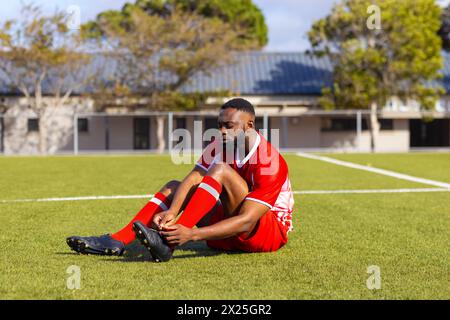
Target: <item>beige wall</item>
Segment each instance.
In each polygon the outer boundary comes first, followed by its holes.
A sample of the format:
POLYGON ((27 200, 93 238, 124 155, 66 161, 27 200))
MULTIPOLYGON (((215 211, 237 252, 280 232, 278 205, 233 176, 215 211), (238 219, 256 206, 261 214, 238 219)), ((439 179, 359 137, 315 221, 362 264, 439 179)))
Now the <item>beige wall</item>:
MULTIPOLYGON (((150 148, 152 149, 156 149, 157 147, 157 123, 156 118, 152 117, 150 120, 150 148)), ((167 129, 167 121, 164 122, 165 132, 167 129)), ((131 133, 133 136, 134 132, 133 133, 134 128, 133 127, 131 133)), ((130 147, 133 148, 133 147, 134 146, 130 147)))
MULTIPOLYGON (((134 149, 134 131, 133 122, 134 116, 113 116, 108 118, 109 126, 109 150, 112 151, 116 150, 121 151, 134 149)), ((105 117, 88 117, 89 127, 89 132, 84 133, 82 132, 79 133, 79 151, 105 150, 105 117)), ((157 146, 156 125, 156 121, 154 117, 150 117, 150 123, 149 133, 150 137, 150 145, 151 149, 155 149, 157 146)), ((167 121, 165 121, 165 137, 167 134, 167 121)))
MULTIPOLYGON (((305 116, 306 112, 315 110, 307 108, 315 98, 309 97, 250 97, 253 102, 261 105, 256 107, 256 112, 259 117, 266 113, 270 114, 270 128, 279 130, 280 148, 301 148, 305 149, 332 148, 352 151, 357 150, 358 146, 356 131, 340 132, 321 132, 321 117, 317 114, 305 116), (282 103, 283 107, 279 106, 277 102, 284 102, 291 104, 282 103), (292 117, 283 119, 284 114, 292 117)), ((38 153, 39 136, 37 132, 27 133, 27 121, 29 117, 33 117, 33 112, 27 108, 27 103, 24 98, 10 97, 3 97, 1 103, 10 106, 7 112, 5 120, 5 133, 4 142, 5 154, 33 154, 38 153)), ((72 98, 67 106, 61 108, 47 118, 49 129, 48 143, 50 153, 65 151, 70 153, 73 149, 73 113, 89 113, 94 112, 93 101, 82 98, 72 98)), ((398 108, 382 110, 381 117, 394 118, 394 130, 380 131, 379 151, 407 151, 409 147, 409 119, 422 117, 419 112, 408 112, 402 111, 398 108)), ((133 116, 110 116, 109 121, 110 130, 109 145, 109 150, 133 150, 133 116)), ((79 151, 105 151, 105 127, 104 116, 89 117, 89 131, 85 133, 79 132, 79 151)), ((150 147, 155 150, 157 146, 156 125, 156 117, 150 117, 150 147)), ((370 151, 370 131, 362 131, 359 151, 370 151)), ((201 120, 204 116, 187 116, 186 125, 193 139, 194 120, 201 120)), ((435 118, 450 118, 450 112, 436 113, 435 118)), ((166 117, 164 133, 164 138, 168 136, 168 122, 166 117)), ((200 112, 212 111, 217 112, 219 104, 206 110, 200 112)))
POLYGON ((109 120, 110 134, 109 132, 110 138, 110 149, 115 150, 129 150, 133 149, 133 117, 111 117, 109 120))
MULTIPOLYGON (((405 151, 409 150, 409 120, 401 119, 395 119, 393 125, 393 130, 381 130, 379 136, 379 146, 378 151, 405 151)), ((321 135, 320 148, 336 148, 346 150, 358 149, 358 144, 356 132, 349 131, 347 132, 322 132, 321 135)), ((367 130, 363 130, 361 136, 359 151, 370 151, 370 132, 367 130)))
POLYGON ((380 139, 380 151, 405 151, 409 150, 410 142, 409 124, 409 120, 401 119, 394 119, 394 131, 382 131, 380 134, 381 138, 380 139))
MULTIPOLYGON (((315 149, 322 148, 341 149, 351 151, 358 149, 358 144, 356 131, 333 132, 321 131, 321 117, 303 117, 289 118, 285 120, 281 117, 270 117, 270 129, 279 129, 280 139, 280 148, 294 148, 315 149)), ((409 120, 405 119, 395 119, 393 124, 394 126, 393 130, 384 130, 380 132, 379 139, 379 151, 407 151, 409 148, 409 120)), ((364 130, 361 135, 360 146, 360 151, 370 151, 370 131, 364 130)))
POLYGON ((79 151, 87 150, 85 151, 96 150, 105 150, 105 132, 104 117, 89 117, 88 120, 89 131, 85 133, 81 132, 78 134, 79 144, 79 151))
MULTIPOLYGON (((4 135, 4 150, 5 154, 35 154, 39 153, 39 142, 40 138, 38 132, 28 132, 27 127, 28 119, 32 118, 36 118, 36 114, 29 108, 26 99, 20 98, 9 97, 4 99, 2 103, 9 107, 6 112, 4 122, 5 126, 4 135)), ((54 107, 49 99, 44 99, 44 103, 48 103, 49 107, 45 109, 41 119, 42 123, 47 129, 46 140, 49 154, 73 149, 73 115, 75 111, 82 112, 92 111, 90 102, 86 100, 81 101, 79 98, 71 98, 66 105, 58 107, 54 107)))
POLYGON ((286 118, 284 121, 282 117, 272 117, 270 120, 270 129, 279 129, 280 148, 317 148, 320 143, 320 117, 304 117, 286 118))
MULTIPOLYGON (((284 118, 278 115, 270 117, 270 128, 279 130, 280 148, 294 148, 308 149, 329 148, 353 151, 370 151, 370 134, 367 130, 362 132, 359 150, 356 131, 342 132, 321 132, 321 119, 319 115, 284 118)), ((17 103, 16 107, 8 110, 9 119, 5 119, 5 154, 32 154, 38 152, 38 133, 27 133, 26 126, 28 117, 34 116, 24 105, 17 103)), ((49 123, 52 133, 49 138, 50 146, 50 153, 64 151, 69 152, 73 151, 73 108, 67 108, 60 111, 57 118, 49 119, 49 123)), ((108 121, 110 129, 109 150, 133 150, 133 122, 134 116, 111 116, 108 121)), ((403 119, 394 119, 394 130, 385 130, 380 132, 379 151, 409 151, 409 119, 403 119)), ((88 117, 89 132, 79 132, 79 151, 105 151, 105 121, 103 116, 88 117)), ((156 149, 157 145, 156 128, 156 117, 150 117, 150 143, 151 149, 156 149)), ((191 133, 191 137, 194 138, 194 120, 201 120, 203 116, 191 116, 186 116, 186 127, 191 133)), ((167 118, 165 122, 164 138, 168 136, 167 118)), ((84 112, 91 112, 87 108, 84 112)))

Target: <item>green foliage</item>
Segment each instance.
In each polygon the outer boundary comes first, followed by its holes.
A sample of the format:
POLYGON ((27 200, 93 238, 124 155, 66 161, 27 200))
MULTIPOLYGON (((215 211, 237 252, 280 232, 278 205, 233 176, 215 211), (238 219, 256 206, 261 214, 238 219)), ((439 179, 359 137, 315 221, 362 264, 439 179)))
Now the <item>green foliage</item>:
POLYGON ((120 11, 114 10, 109 10, 99 14, 97 17, 97 20, 87 22, 81 26, 82 35, 88 38, 95 39, 99 39, 103 36, 102 31, 99 24, 104 23, 106 20, 112 28, 113 26, 117 33, 122 30, 126 30, 127 25, 127 21, 129 17, 128 15, 120 11))
POLYGON ((127 29, 130 25, 130 18, 132 10, 137 7, 143 10, 148 14, 163 17, 169 16, 174 9, 178 8, 184 12, 197 14, 203 17, 211 19, 219 19, 239 34, 238 41, 240 46, 243 50, 254 49, 259 49, 265 46, 268 42, 268 30, 264 16, 259 8, 250 0, 230 0, 226 1, 218 0, 138 0, 133 4, 125 4, 121 11, 109 10, 98 15, 96 21, 89 22, 83 27, 90 37, 97 37, 101 35, 101 31, 98 26, 98 22, 107 20, 118 29, 127 29))
POLYGON ((163 14, 169 10, 175 5, 180 6, 183 10, 199 14, 208 18, 218 18, 235 28, 239 30, 245 30, 240 38, 244 45, 261 48, 267 44, 268 40, 268 30, 264 16, 259 8, 250 0, 229 0, 227 1, 219 0, 137 0, 136 4, 145 10, 150 13, 163 14))
POLYGON ((406 101, 410 99, 417 100, 423 109, 433 109, 437 99, 444 90, 435 83, 440 77, 439 72, 443 65, 441 54, 441 41, 437 33, 440 27, 440 7, 432 0, 379 0, 375 1, 363 0, 344 0, 334 6, 331 13, 326 17, 315 22, 309 33, 309 39, 317 54, 324 55, 330 58, 334 67, 333 87, 323 90, 322 105, 327 108, 368 108, 373 102, 382 107, 392 96, 406 101), (374 3, 380 8, 381 30, 370 30, 366 24, 369 18, 368 7, 374 3))

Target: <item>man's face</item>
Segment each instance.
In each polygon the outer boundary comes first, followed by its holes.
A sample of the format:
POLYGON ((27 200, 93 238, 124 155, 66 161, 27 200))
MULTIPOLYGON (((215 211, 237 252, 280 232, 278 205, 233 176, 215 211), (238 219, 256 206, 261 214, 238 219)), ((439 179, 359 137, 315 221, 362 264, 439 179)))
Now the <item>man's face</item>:
POLYGON ((249 113, 245 112, 232 108, 228 108, 220 111, 218 119, 218 128, 222 134, 223 142, 226 143, 233 142, 237 141, 239 135, 243 134, 248 130, 254 128, 254 124, 255 118, 249 113))

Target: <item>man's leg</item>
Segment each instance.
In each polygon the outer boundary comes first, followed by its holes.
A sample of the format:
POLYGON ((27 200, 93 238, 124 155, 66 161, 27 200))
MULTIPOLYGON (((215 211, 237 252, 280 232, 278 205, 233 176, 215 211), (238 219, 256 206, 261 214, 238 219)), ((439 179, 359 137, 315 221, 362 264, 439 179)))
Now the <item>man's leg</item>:
MULTIPOLYGON (((250 252, 267 252, 276 251, 287 242, 287 236, 285 231, 277 220, 276 216, 268 208, 266 213, 249 233, 245 233, 231 238, 221 240, 207 241, 208 246, 216 249, 225 250, 236 250, 250 252)), ((209 213, 203 216, 196 224, 199 227, 210 225, 238 214, 241 206, 248 192, 247 183, 229 166, 224 164, 214 166, 207 174, 223 186, 220 196, 220 205, 216 205, 214 213, 209 213)), ((194 218, 183 221, 183 216, 188 214, 188 208, 195 200, 200 201, 203 199, 194 199, 196 195, 195 192, 186 209, 177 223, 182 224, 188 221, 184 226, 191 226, 193 222, 197 221, 201 213, 195 211, 195 207, 191 214, 194 218)))
POLYGON ((135 221, 140 221, 146 225, 150 227, 152 222, 153 216, 158 213, 164 211, 168 209, 178 186, 181 182, 173 180, 163 186, 153 197, 138 213, 126 226, 116 233, 112 234, 112 238, 119 241, 123 242, 124 244, 128 244, 135 240, 135 235, 132 226, 135 221))
POLYGON ((209 212, 213 209, 220 197, 225 215, 229 216, 237 214, 242 203, 249 191, 246 181, 234 170, 227 164, 223 163, 219 163, 211 167, 195 191, 177 223, 190 228, 198 224, 201 219, 209 212))
MULTIPOLYGON (((167 207, 169 207, 174 194, 180 182, 173 180, 166 184, 152 199, 133 219, 129 224, 118 232, 112 235, 107 234, 100 236, 85 237, 75 236, 71 236, 66 239, 67 243, 71 249, 77 252, 85 254, 112 255, 120 255, 123 253, 125 245, 133 241, 135 237, 132 227, 133 222, 138 221, 142 221, 146 225, 150 225, 154 214, 163 211, 167 207)), ((183 209, 187 204, 188 200, 196 188, 192 188, 192 189, 186 198, 186 200, 182 207, 183 209)))
MULTIPOLYGON (((223 195, 222 200, 222 204, 228 214, 236 214, 238 211, 245 197, 248 193, 248 188, 247 184, 243 178, 227 164, 219 163, 210 168, 196 189, 189 201, 181 216, 176 223, 191 228, 198 224, 203 217, 213 210, 220 196, 223 195)), ((171 258, 174 248, 169 246, 159 232, 151 229, 139 222, 135 222, 133 226, 136 236, 143 245, 147 247, 156 261, 167 261, 171 258)))
MULTIPOLYGON (((222 207, 218 209, 216 215, 212 215, 212 219, 211 223, 215 223, 217 219, 222 220, 239 213, 240 208, 249 191, 246 181, 235 171, 228 164, 216 164, 208 170, 208 171, 190 199, 181 216, 176 223, 184 226, 190 228, 196 225, 202 226, 209 217, 209 213, 214 210, 218 199, 221 198, 222 207), (220 214, 222 217, 215 217, 220 214)), ((217 249, 230 250, 240 250, 250 252, 265 252, 278 250, 287 241, 286 236, 283 232, 273 213, 268 209, 266 215, 263 216, 249 233, 242 234, 238 236, 223 240, 213 241, 208 241, 208 245, 217 249)), ((148 228, 138 222, 134 227, 139 239, 144 246, 146 246, 155 258, 155 261, 168 261, 172 256, 174 248, 169 246, 161 235, 156 231, 148 228)))

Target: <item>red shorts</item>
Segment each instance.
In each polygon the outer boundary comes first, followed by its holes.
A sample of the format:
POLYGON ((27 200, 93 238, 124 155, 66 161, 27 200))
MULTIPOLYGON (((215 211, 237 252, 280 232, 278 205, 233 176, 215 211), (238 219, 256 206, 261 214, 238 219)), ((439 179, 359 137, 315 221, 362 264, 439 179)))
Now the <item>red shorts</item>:
MULTIPOLYGON (((278 250, 287 243, 287 229, 278 221, 274 212, 269 210, 259 221, 252 232, 248 237, 243 235, 235 236, 230 238, 219 240, 211 240, 207 241, 207 244, 210 248, 229 251, 234 251, 238 250, 248 252, 270 252, 278 250)), ((211 218, 210 223, 211 225, 228 218, 224 215, 222 207, 219 206, 216 213, 211 218)))

